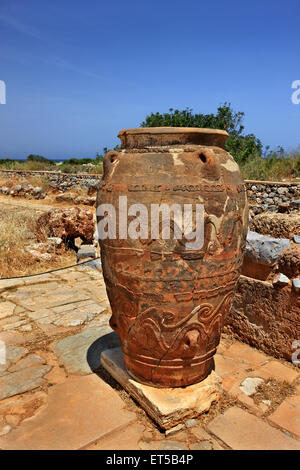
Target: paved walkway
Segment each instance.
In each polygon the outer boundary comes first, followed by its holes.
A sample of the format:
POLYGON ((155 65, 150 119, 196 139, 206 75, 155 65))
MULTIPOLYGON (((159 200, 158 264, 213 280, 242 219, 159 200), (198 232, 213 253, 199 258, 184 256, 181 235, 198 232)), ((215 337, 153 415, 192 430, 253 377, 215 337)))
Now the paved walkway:
POLYGON ((117 336, 108 325, 110 311, 102 275, 88 267, 79 267, 51 274, 11 281, 0 281, 0 381, 0 449, 105 449, 112 450, 131 449, 175 450, 242 449, 300 449, 300 371, 294 366, 284 361, 277 360, 224 335, 215 359, 216 371, 223 379, 224 394, 220 402, 212 406, 209 413, 188 421, 176 433, 165 435, 112 379, 101 367, 99 358, 102 350, 119 345, 117 336), (6 347, 6 362, 3 356, 4 342, 6 347))

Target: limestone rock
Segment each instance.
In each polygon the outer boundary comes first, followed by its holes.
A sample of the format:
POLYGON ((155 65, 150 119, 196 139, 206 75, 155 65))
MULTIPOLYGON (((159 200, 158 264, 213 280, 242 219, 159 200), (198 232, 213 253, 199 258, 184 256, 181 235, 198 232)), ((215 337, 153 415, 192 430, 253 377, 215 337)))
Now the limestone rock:
POLYGON ((34 366, 39 365, 45 364, 45 362, 46 362, 44 358, 36 354, 29 354, 29 355, 19 361, 11 367, 9 368, 9 372, 14 372, 25 369, 25 368, 34 366))
POLYGON ((278 267, 281 272, 290 278, 294 278, 300 276, 300 245, 293 245, 288 248, 282 252, 278 260, 278 267))
POLYGON ((105 306, 102 306, 92 300, 82 301, 71 303, 64 305, 53 306, 52 308, 48 308, 37 310, 33 312, 29 312, 28 316, 40 324, 51 324, 64 327, 77 326, 82 325, 93 319, 106 310, 105 306))
POLYGON ((264 382, 265 381, 261 378, 253 377, 249 377, 245 379, 240 386, 240 389, 248 396, 250 396, 254 394, 258 386, 264 382))
POLYGON ((296 293, 300 293, 300 279, 298 278, 294 278, 292 282, 293 288, 296 293))
POLYGON ((298 214, 293 213, 289 214, 283 213, 277 213, 273 214, 269 213, 257 214, 251 221, 249 228, 253 231, 262 234, 274 237, 283 238, 287 238, 291 239, 295 233, 300 233, 300 218, 298 214))
POLYGON ((245 253, 248 257, 256 261, 257 263, 265 265, 273 266, 276 262, 279 256, 283 250, 290 246, 290 240, 288 239, 275 238, 266 236, 252 231, 248 231, 247 238, 245 253))
POLYGON ((47 231, 49 237, 59 237, 65 240, 73 240, 78 237, 88 243, 92 243, 95 230, 95 224, 93 218, 93 214, 90 210, 77 207, 73 207, 71 208, 55 208, 41 215, 37 222, 37 230, 39 234, 45 230, 47 231))
POLYGON ((298 200, 292 200, 291 202, 291 206, 295 209, 300 210, 300 199, 296 199, 298 200))
POLYGON ((45 380, 41 378, 51 370, 51 366, 43 365, 45 366, 40 366, 27 368, 16 372, 10 373, 0 377, 0 400, 22 393, 32 390, 44 384, 45 380))
POLYGON ((225 332, 235 335, 238 339, 255 347, 275 357, 279 357, 291 361, 293 340, 299 337, 300 325, 299 321, 300 315, 300 304, 297 300, 297 295, 291 295, 291 285, 281 289, 273 287, 272 283, 254 279, 241 275, 238 282, 236 291, 231 308, 225 322, 225 332))
POLYGON ((103 366, 127 391, 158 424, 162 429, 169 429, 182 423, 189 419, 209 410, 211 404, 219 399, 222 389, 221 380, 213 371, 206 379, 199 383, 185 387, 167 388, 157 388, 142 384, 131 378, 125 367, 123 355, 121 348, 116 348, 102 352, 101 357, 101 362, 103 366))
POLYGON ((0 302, 0 319, 3 319, 9 316, 13 315, 16 307, 16 305, 10 302, 0 302))
POLYGON ((290 281, 288 277, 281 273, 273 280, 273 285, 276 287, 284 287, 289 285, 289 281, 290 281))
POLYGON ((59 360, 64 366, 68 373, 82 375, 89 374, 100 368, 100 355, 102 351, 108 348, 119 347, 120 343, 117 333, 112 333, 111 327, 103 327, 101 328, 90 328, 78 334, 63 339, 57 342, 52 346, 59 360))
POLYGON ((87 197, 81 196, 77 196, 74 201, 76 205, 77 204, 92 206, 95 206, 96 204, 96 197, 94 196, 85 196, 87 197))
POLYGON ((77 253, 77 261, 88 258, 95 258, 96 256, 96 251, 94 245, 81 245, 80 248, 77 253))
POLYGON ((185 443, 180 441, 170 440, 158 440, 160 441, 142 442, 140 443, 140 447, 144 450, 156 450, 173 451, 184 450, 188 450, 188 449, 185 443))

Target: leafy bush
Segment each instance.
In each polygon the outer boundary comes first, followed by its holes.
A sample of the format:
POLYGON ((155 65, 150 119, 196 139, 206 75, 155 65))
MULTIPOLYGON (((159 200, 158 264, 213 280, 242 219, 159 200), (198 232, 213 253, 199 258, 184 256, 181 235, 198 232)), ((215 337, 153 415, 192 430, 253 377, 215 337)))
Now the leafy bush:
POLYGON ((188 127, 211 128, 225 130, 230 134, 225 145, 226 150, 232 155, 239 164, 242 172, 245 179, 272 180, 276 180, 296 178, 300 177, 300 151, 295 151, 287 154, 281 146, 272 151, 268 146, 264 147, 261 141, 253 134, 244 134, 244 127, 243 125, 244 113, 239 111, 238 112, 232 111, 230 103, 225 102, 223 105, 218 107, 216 114, 194 114, 190 108, 181 111, 177 109, 170 108, 168 113, 150 113, 141 124, 141 127, 188 127))
POLYGON ((45 163, 49 165, 54 165, 54 163, 53 161, 46 158, 42 156, 33 154, 31 154, 27 157, 26 161, 29 162, 36 162, 45 163))
POLYGON ((190 108, 181 111, 176 109, 170 108, 168 113, 152 113, 141 123, 141 127, 160 127, 164 126, 175 127, 188 127, 211 128, 225 130, 230 134, 225 145, 226 150, 231 153, 238 163, 244 162, 250 157, 261 156, 263 146, 260 140, 253 134, 243 134, 244 128, 242 123, 244 118, 244 113, 232 111, 230 103, 225 102, 223 105, 218 107, 216 114, 194 114, 190 108))

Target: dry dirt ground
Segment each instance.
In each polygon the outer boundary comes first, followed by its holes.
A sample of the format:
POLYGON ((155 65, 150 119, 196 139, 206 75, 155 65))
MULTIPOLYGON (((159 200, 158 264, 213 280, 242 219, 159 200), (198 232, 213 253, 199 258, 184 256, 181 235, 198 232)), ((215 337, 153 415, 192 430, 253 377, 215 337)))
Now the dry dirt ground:
POLYGON ((76 263, 76 255, 75 251, 63 245, 61 248, 52 253, 50 259, 34 258, 28 251, 31 245, 38 242, 36 234, 36 223, 39 217, 43 212, 48 211, 55 207, 67 206, 62 203, 58 204, 51 204, 41 201, 14 199, 8 196, 0 196, 0 278, 4 278, 42 272, 61 267, 71 265, 76 263))

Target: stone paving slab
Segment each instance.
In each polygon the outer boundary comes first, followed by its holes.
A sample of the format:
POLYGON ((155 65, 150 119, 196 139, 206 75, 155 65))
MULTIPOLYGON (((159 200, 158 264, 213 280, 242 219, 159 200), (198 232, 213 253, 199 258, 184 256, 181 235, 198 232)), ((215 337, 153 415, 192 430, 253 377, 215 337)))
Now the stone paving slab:
POLYGON ((4 375, 5 376, 0 377, 0 400, 9 397, 32 390, 36 388, 45 384, 46 382, 42 377, 46 374, 51 370, 51 366, 44 365, 42 366, 32 367, 24 369, 23 370, 4 375))
POLYGON ((101 362, 103 366, 112 376, 116 380, 136 399, 141 406, 154 420, 162 429, 169 429, 190 418, 209 410, 210 406, 219 399, 222 391, 221 383, 220 379, 213 370, 208 377, 200 383, 181 388, 157 388, 142 384, 131 378, 126 369, 121 348, 107 350, 102 352, 101 357, 101 362))
POLYGON ((269 417, 270 421, 280 426, 290 432, 296 435, 300 438, 300 395, 295 395, 297 396, 292 396, 285 399, 281 405, 277 408, 273 414, 269 417))
POLYGON ((0 448, 12 450, 74 450, 83 448, 104 437, 129 425, 138 419, 134 413, 126 410, 123 402, 115 390, 94 375, 70 379, 62 383, 49 388, 48 404, 34 417, 24 421, 21 425, 4 436, 0 437, 0 448))
POLYGON ((40 324, 51 324, 65 327, 82 325, 93 319, 98 315, 105 311, 105 307, 100 305, 92 300, 83 300, 85 301, 74 302, 50 308, 39 309, 28 313, 28 315, 31 319, 35 320, 40 324))
POLYGON ((208 425, 208 429, 231 448, 237 450, 300 450, 300 442, 296 441, 279 430, 269 425, 265 422, 257 417, 237 407, 232 407, 226 410, 224 414, 218 416, 208 425))
POLYGON ((237 341, 229 347, 224 353, 223 356, 239 363, 239 368, 246 368, 250 366, 248 365, 259 367, 257 366, 261 366, 270 360, 269 356, 243 343, 237 341))
POLYGON ((43 308, 48 308, 55 307, 85 300, 89 300, 89 296, 79 291, 73 287, 64 286, 55 282, 34 286, 22 287, 15 292, 10 293, 6 296, 6 300, 10 300, 22 306, 27 310, 34 311, 43 308))
POLYGON ((100 328, 89 328, 80 333, 63 339, 55 343, 52 347, 57 356, 58 359, 69 374, 80 374, 78 375, 90 374, 101 367, 100 358, 101 352, 106 349, 120 346, 119 338, 116 333, 112 333, 112 330, 108 325, 100 328))
POLYGON ((11 280, 1 280, 0 278, 0 294, 10 289, 18 287, 24 285, 24 281, 19 279, 11 280))
POLYGON ((16 305, 11 302, 7 301, 5 302, 0 302, 0 320, 1 320, 8 317, 13 315, 15 311, 16 307, 16 305))
POLYGON ((143 432, 145 428, 143 424, 137 422, 128 426, 105 437, 96 443, 89 446, 84 450, 130 450, 139 449, 139 442, 142 437, 143 432))

